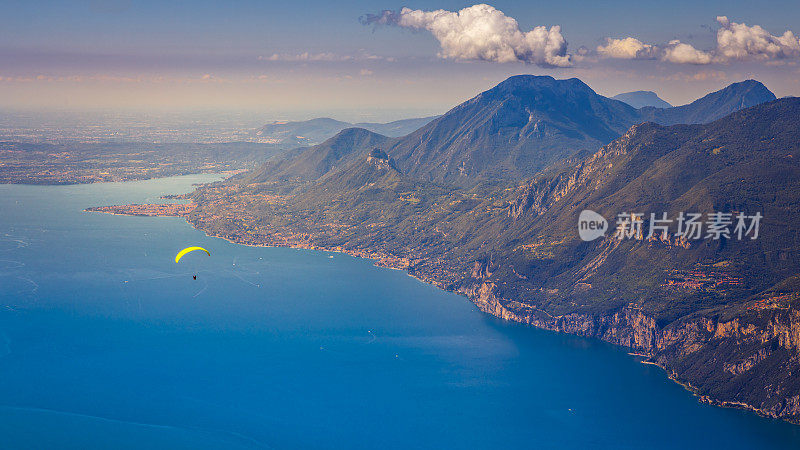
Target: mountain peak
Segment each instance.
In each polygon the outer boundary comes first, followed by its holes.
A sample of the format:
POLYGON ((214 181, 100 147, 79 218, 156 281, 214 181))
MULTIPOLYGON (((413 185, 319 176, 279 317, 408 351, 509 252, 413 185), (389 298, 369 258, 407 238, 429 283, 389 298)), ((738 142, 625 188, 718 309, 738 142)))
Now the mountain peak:
POLYGON ((760 87, 766 89, 766 86, 762 83, 754 79, 747 79, 740 82, 733 83, 727 87, 738 86, 751 86, 756 87, 754 86, 760 87))
POLYGON ((616 95, 610 98, 621 101, 637 109, 649 106, 657 108, 669 108, 673 106, 662 99, 653 91, 633 91, 616 95))
POLYGON ((718 94, 739 94, 745 92, 749 93, 762 99, 762 102, 774 100, 776 99, 775 95, 762 83, 756 80, 748 79, 743 81, 734 83, 731 84, 716 93, 709 94, 709 95, 718 94))
POLYGON ((373 139, 385 139, 386 137, 366 129, 357 127, 350 127, 342 130, 322 143, 325 144, 331 144, 343 142, 351 142, 356 140, 373 139))
POLYGON ((551 91, 555 93, 562 94, 572 91, 587 92, 596 95, 595 91, 578 78, 560 79, 556 79, 551 76, 523 75, 516 75, 508 78, 492 88, 484 92, 481 96, 505 95, 533 91, 551 91))
POLYGON ((731 99, 735 99, 742 102, 740 109, 743 107, 755 106, 757 104, 768 102, 776 99, 776 97, 765 85, 758 81, 751 79, 733 83, 718 91, 709 94, 691 103, 690 105, 706 101, 724 102, 731 99))

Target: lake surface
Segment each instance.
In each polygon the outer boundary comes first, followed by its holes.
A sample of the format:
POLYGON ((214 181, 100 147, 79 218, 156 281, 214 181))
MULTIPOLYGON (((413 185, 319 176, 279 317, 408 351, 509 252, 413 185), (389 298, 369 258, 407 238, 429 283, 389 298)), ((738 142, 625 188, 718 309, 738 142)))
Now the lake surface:
POLYGON ((620 347, 504 322, 480 312, 463 297, 441 291, 395 270, 374 267, 370 261, 339 254, 291 249, 246 247, 203 235, 181 219, 115 216, 81 211, 90 206, 158 201, 161 194, 190 192, 191 184, 215 179, 207 174, 139 182, 68 186, 0 185, 0 448, 8 448, 526 448, 800 448, 800 427, 741 411, 703 405, 655 367, 641 364, 620 347), (191 245, 201 245, 213 253, 193 252, 174 264, 176 251, 191 245))

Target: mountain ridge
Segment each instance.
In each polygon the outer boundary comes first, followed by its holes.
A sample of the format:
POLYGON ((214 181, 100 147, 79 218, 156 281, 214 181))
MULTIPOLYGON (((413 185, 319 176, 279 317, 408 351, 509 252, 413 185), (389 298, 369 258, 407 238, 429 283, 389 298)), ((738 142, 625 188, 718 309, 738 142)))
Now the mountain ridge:
MULTIPOLYGON (((570 158, 588 154, 617 138, 632 125, 648 121, 664 124, 710 122, 730 112, 776 98, 764 85, 752 80, 732 84, 721 90, 709 94, 687 105, 663 109, 647 107, 638 110, 623 102, 601 96, 577 78, 558 80, 548 76, 519 75, 512 77, 460 104, 406 136, 385 139, 380 145, 393 159, 402 172, 423 181, 469 186, 487 182, 514 182, 533 176, 551 165, 562 163, 570 158)), ((313 152, 329 153, 328 144, 324 143, 300 152, 291 152, 286 158, 298 157, 294 176, 308 180, 316 173, 314 169, 301 167, 304 159, 323 158, 310 156, 313 152)), ((355 146, 349 150, 354 155, 365 153, 375 146, 375 141, 355 146)), ((283 179, 292 174, 283 172, 283 179)), ((262 176, 263 182, 270 176, 262 176)))
POLYGON ((719 119, 739 110, 777 99, 775 95, 761 83, 755 80, 749 79, 741 82, 733 83, 720 90, 708 94, 686 105, 678 106, 666 109, 660 108, 647 107, 640 109, 642 119, 666 125, 672 125, 680 123, 698 123, 709 122, 719 119))

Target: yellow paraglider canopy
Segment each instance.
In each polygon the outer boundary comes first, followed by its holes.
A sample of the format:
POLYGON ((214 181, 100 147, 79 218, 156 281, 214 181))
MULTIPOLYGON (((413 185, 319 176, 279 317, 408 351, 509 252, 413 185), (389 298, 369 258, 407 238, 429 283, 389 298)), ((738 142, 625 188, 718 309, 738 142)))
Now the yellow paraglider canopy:
POLYGON ((200 250, 204 251, 205 252, 210 256, 210 252, 204 248, 195 246, 191 247, 189 247, 185 248, 178 253, 175 258, 175 262, 178 263, 183 256, 188 253, 193 251, 200 250))

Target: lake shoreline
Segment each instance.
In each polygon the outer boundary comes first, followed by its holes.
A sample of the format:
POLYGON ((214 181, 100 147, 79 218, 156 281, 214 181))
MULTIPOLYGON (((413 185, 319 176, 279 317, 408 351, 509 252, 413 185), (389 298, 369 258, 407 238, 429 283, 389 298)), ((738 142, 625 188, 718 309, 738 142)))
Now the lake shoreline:
MULTIPOLYGON (((725 400, 702 394, 698 388, 669 367, 669 360, 654 349, 646 348, 630 336, 645 333, 657 333, 654 319, 643 314, 640 309, 629 306, 612 314, 601 316, 591 316, 583 314, 569 314, 565 316, 553 316, 545 311, 531 307, 531 314, 523 317, 502 305, 509 299, 501 299, 493 293, 494 287, 491 283, 479 282, 470 287, 452 289, 433 275, 428 275, 423 272, 411 272, 411 260, 381 252, 322 246, 298 239, 284 238, 278 241, 274 236, 269 243, 246 242, 241 237, 215 233, 191 221, 188 211, 181 214, 152 214, 147 217, 183 217, 189 225, 210 237, 222 239, 231 243, 250 247, 287 248, 346 254, 353 257, 372 260, 375 266, 401 271, 423 283, 432 285, 444 291, 458 294, 466 298, 483 312, 497 318, 555 332, 598 339, 632 351, 630 355, 642 358, 641 364, 657 366, 665 372, 668 379, 678 384, 697 398, 698 402, 721 407, 751 411, 762 417, 782 420, 800 426, 800 421, 789 418, 744 402, 725 400), (606 324, 612 332, 596 332, 603 328, 597 324, 606 324), (618 320, 623 315, 626 320, 618 320)), ((85 210, 119 215, 144 216, 124 212, 125 206, 138 207, 143 205, 122 205, 111 207, 93 207, 85 210)))

